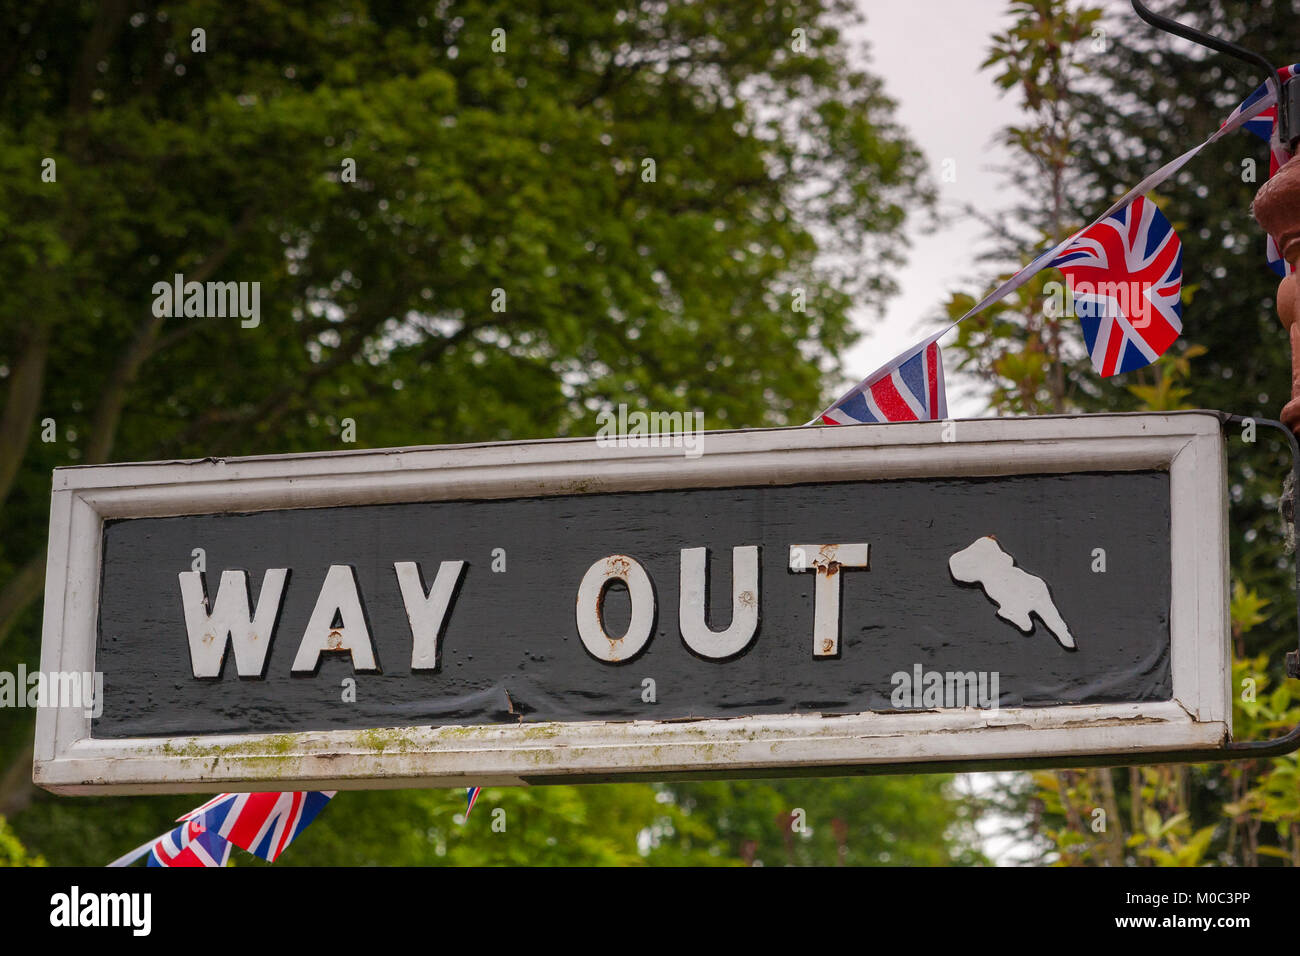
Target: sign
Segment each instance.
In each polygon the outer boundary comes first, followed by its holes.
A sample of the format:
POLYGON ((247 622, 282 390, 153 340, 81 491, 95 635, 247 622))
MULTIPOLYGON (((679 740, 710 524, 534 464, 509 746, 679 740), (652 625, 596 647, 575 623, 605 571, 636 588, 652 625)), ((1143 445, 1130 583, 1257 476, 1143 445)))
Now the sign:
POLYGON ((100 691, 91 706, 45 707, 38 713, 35 782, 60 793, 89 793, 492 785, 665 776, 854 771, 1215 751, 1230 737, 1225 466, 1218 419, 1211 413, 1167 413, 696 433, 689 449, 664 437, 580 439, 64 468, 55 470, 41 672, 51 683, 75 674, 100 691))

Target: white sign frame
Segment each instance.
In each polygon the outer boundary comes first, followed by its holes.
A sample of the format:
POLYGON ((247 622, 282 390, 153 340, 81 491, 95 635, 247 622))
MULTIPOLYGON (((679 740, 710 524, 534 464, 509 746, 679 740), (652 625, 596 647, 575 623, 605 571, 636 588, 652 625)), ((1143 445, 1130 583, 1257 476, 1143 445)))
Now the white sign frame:
POLYGON ((1220 419, 1211 412, 1175 412, 812 428, 808 427, 703 433, 703 455, 687 457, 680 447, 607 447, 590 438, 59 468, 54 472, 41 667, 44 672, 94 672, 103 522, 111 519, 407 502, 873 479, 942 478, 1093 471, 1168 470, 1171 480, 1171 652, 1173 700, 1153 703, 821 715, 776 715, 690 721, 573 722, 119 739, 92 738, 90 718, 79 708, 42 708, 37 715, 33 781, 58 794, 90 794, 517 785, 633 777, 897 769, 1051 758, 1062 765, 1107 755, 1220 752, 1231 736, 1226 466, 1220 419))

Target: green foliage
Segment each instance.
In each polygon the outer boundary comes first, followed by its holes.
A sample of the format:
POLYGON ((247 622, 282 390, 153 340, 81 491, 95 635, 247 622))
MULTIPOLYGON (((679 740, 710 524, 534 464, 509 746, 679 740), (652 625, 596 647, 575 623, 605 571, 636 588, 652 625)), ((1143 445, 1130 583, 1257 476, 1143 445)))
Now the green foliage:
POLYGON ((665 785, 660 792, 678 816, 652 830, 649 863, 698 865, 718 862, 772 865, 968 865, 988 862, 973 847, 977 844, 970 804, 952 791, 952 777, 933 775, 921 777, 870 777, 677 784, 665 785))
POLYGON ((31 855, 10 827, 4 817, 0 815, 0 867, 41 866, 47 865, 44 858, 38 855, 31 855))
POLYGON ((602 865, 733 866, 759 863, 769 865, 928 865, 981 862, 970 821, 950 790, 950 778, 931 776, 914 778, 850 778, 645 785, 633 784, 484 789, 469 820, 465 821, 463 791, 352 792, 331 803, 304 840, 276 864, 531 865, 602 865), (803 810, 802 823, 792 830, 794 810, 803 810))
MULTIPOLYGON (((1180 387, 1192 389, 1179 403, 1274 420, 1290 392, 1290 347, 1274 307, 1277 279, 1264 262, 1264 235, 1250 213, 1250 203, 1268 175, 1267 149, 1259 139, 1241 131, 1210 146, 1164 187, 1163 205, 1182 241, 1186 280, 1198 290, 1184 312, 1184 335, 1173 351, 1182 352, 1190 342, 1200 346, 1180 387), (1254 181, 1242 174, 1247 159, 1259 168, 1254 181)), ((1072 98, 1080 129, 1070 197, 1078 219, 1095 212, 1159 165, 1207 138, 1264 79, 1255 70, 1144 26, 1123 10, 1109 24, 1109 49, 1096 58, 1095 83, 1072 98)), ((1256 629, 1239 653, 1267 652, 1273 661, 1296 644, 1293 561, 1279 552, 1285 529, 1277 508, 1281 479, 1290 468, 1288 447, 1271 429, 1261 428, 1254 444, 1230 438, 1231 549, 1235 575, 1269 601, 1275 612, 1268 626, 1256 629)), ((1177 0, 1164 10, 1172 16, 1266 54, 1280 65, 1297 59, 1289 39, 1295 15, 1288 4, 1261 4, 1245 0, 1177 0)), ((1128 386, 1150 384, 1157 371, 1148 369, 1097 384, 1089 410, 1134 408, 1128 386)))
MULTIPOLYGON (((292 3, 85 4, 0 5, 0 270, 21 280, 0 286, 0 645, 8 661, 36 664, 50 468, 77 463, 339 449, 342 419, 353 419, 359 447, 461 442, 590 433, 603 406, 703 410, 708 428, 804 422, 853 336, 848 308, 878 305, 891 290, 906 211, 927 204, 920 154, 901 131, 878 79, 851 66, 845 32, 858 18, 849 0, 731 1, 650 5, 471 0, 450 6, 400 0, 302 0, 292 3), (151 311, 153 286, 181 272, 188 279, 260 282, 261 322, 255 329, 225 318, 160 318, 151 311), (43 418, 56 421, 57 442, 36 439, 43 418), (192 27, 206 29, 207 52, 191 51, 192 27), (43 158, 56 160, 57 182, 40 181, 43 158), (490 47, 495 27, 507 29, 506 51, 490 47)), ((488 789, 463 825, 463 791, 345 792, 278 864, 743 863, 750 839, 765 862, 938 862, 975 860, 942 777, 798 783, 488 789), (786 846, 774 814, 807 807, 809 836, 786 846), (496 809, 505 811, 506 834, 490 829, 496 809)), ((29 714, 0 714, 0 801, 26 842, 56 863, 102 864, 159 833, 198 798, 61 799, 31 792, 29 714)))
MULTIPOLYGON (((1294 753, 1286 756, 1240 762, 1227 768, 1231 799, 1222 806, 1233 827, 1233 846, 1238 856, 1249 865, 1258 865, 1261 861, 1280 860, 1291 866, 1300 866, 1300 758, 1294 753)), ((1234 704, 1234 732, 1243 739, 1261 739, 1281 735, 1300 723, 1300 680, 1287 679, 1274 686, 1268 673, 1270 662, 1265 655, 1234 662, 1232 686, 1237 694, 1234 704)), ((1242 613, 1263 624, 1265 619, 1253 613, 1253 593, 1241 593, 1242 613)), ((1234 595, 1234 624, 1238 621, 1238 601, 1234 595)))
MULTIPOLYGON (((874 777, 505 788, 485 788, 467 821, 463 790, 356 791, 339 794, 275 865, 434 866, 589 865, 612 866, 867 865, 974 865, 988 862, 977 850, 972 804, 954 791, 951 776, 929 775, 921 777, 874 777)), ((25 838, 63 865, 100 865, 154 836, 197 801, 192 796, 127 801, 102 799, 44 802, 23 814, 25 838)), ((248 854, 235 850, 231 863, 241 866, 267 865, 248 854)))
MULTIPOLYGON (((999 302, 962 322, 944 348, 957 357, 956 368, 987 384, 989 408, 1003 415, 1041 414, 1065 410, 1069 404, 1070 393, 1060 391, 1053 369, 1060 368, 1066 346, 1061 331, 1061 321, 1043 307, 1048 283, 1060 279, 1053 272, 1045 270, 1027 281, 1022 287, 999 302)), ((957 319, 976 303, 975 297, 965 293, 955 293, 945 307, 950 319, 957 319)))
POLYGON ((1198 866, 1205 860, 1218 826, 1214 824, 1193 829, 1187 805, 1186 778, 1181 766, 1130 767, 1123 787, 1116 787, 1114 770, 1040 772, 1030 775, 1036 787, 1040 813, 1045 824, 1039 835, 1047 839, 1045 857, 1056 866, 1115 865, 1198 866))
MULTIPOLYGON (((1273 309, 1274 279, 1262 263, 1263 236, 1248 212, 1258 183, 1242 176, 1243 158, 1268 168, 1264 147, 1245 134, 1215 143, 1166 186, 1158 200, 1180 235, 1186 267, 1184 336, 1158 363, 1134 373, 1103 380, 1089 367, 1075 322, 1059 323, 1047 271, 993 309, 964 323, 952 347, 961 367, 987 383, 990 407, 1009 414, 1215 408, 1270 419, 1289 392, 1289 350, 1273 309)), ((995 37, 988 62, 1000 87, 1018 93, 1028 121, 1007 131, 1004 141, 1015 153, 1026 200, 1011 218, 1032 227, 1025 235, 992 231, 1001 259, 1023 264, 1028 254, 1083 224, 1158 165, 1206 138, 1263 78, 1140 24, 1126 8, 1107 18, 1073 0, 1011 2, 1012 27, 995 37)), ((1294 757, 1214 766, 1047 772, 1004 787, 1001 806, 1031 815, 1037 858, 1065 865, 1190 865, 1300 860, 1300 819, 1294 800, 1295 761, 1294 757)), ((1231 608, 1235 651, 1234 688, 1248 675, 1260 692, 1278 679, 1282 652, 1296 645, 1293 561, 1281 555, 1284 528, 1277 510, 1281 480, 1290 467, 1286 446, 1261 428, 1254 444, 1230 437, 1231 546, 1235 577, 1231 608)), ((1204 3, 1180 0, 1165 12, 1290 63, 1292 50, 1276 48, 1291 20, 1286 5, 1227 0, 1204 3)), ((1235 708, 1234 737, 1244 740, 1274 736, 1300 721, 1290 683, 1235 708)), ((946 306, 950 319, 967 309, 975 298, 962 291, 946 306)))
POLYGON ((1012 0, 1006 14, 1015 20, 1006 30, 993 36, 989 53, 981 68, 999 70, 993 81, 1004 91, 1016 90, 1020 94, 1026 111, 1035 125, 1023 127, 1011 126, 1003 131, 1004 141, 1048 168, 1063 168, 1069 158, 1069 137, 1043 137, 1043 130, 1071 123, 1064 115, 1064 98, 1080 77, 1090 71, 1095 45, 1086 43, 1104 14, 1100 8, 1073 5, 1067 0, 1012 0))
POLYGON ((1184 400, 1194 392, 1194 387, 1186 383, 1190 375, 1192 360, 1206 353, 1207 349, 1199 345, 1188 345, 1180 351, 1168 351, 1150 366, 1156 381, 1152 384, 1130 385, 1126 389, 1140 401, 1143 409, 1153 412, 1195 408, 1184 400))
MULTIPOLYGON (((1016 264, 1002 279, 1029 262, 1031 250, 1041 251, 1065 238, 1075 227, 1067 198, 1071 178, 1070 163, 1077 149, 1078 123, 1069 98, 1091 70, 1094 61, 1092 33, 1102 11, 1063 0, 1014 0, 1007 9, 1013 23, 1004 31, 993 36, 984 68, 996 70, 996 82, 1002 90, 1016 93, 1027 123, 1002 129, 1000 139, 1016 158, 1005 174, 1018 193, 1032 197, 991 230, 994 247, 988 258, 1016 264), (1025 228, 1008 227, 1007 222, 1022 224, 1025 228)), ((991 387, 990 407, 1003 414, 1061 413, 1075 406, 1075 393, 1088 387, 1089 363, 1067 325, 1065 302, 1060 301, 1061 277, 1053 270, 1044 270, 1007 298, 963 323, 948 348, 958 356, 958 367, 983 378, 991 387)), ((976 298, 957 294, 946 304, 950 320, 962 315, 976 298)))
MULTIPOLYGON (((915 778, 880 777, 646 785, 636 784, 485 789, 467 822, 463 790, 350 791, 333 801, 276 866, 332 865, 483 866, 526 865, 928 865, 981 863, 968 804, 952 792, 950 778, 935 775, 915 778), (803 811, 800 826, 792 826, 795 809, 803 811)), ((141 800, 127 804, 130 820, 114 820, 122 800, 59 801, 27 815, 26 831, 63 864, 98 865, 147 839, 195 802, 193 798, 175 797, 163 801, 141 800)), ((250 855, 235 851, 233 865, 265 866, 250 855)))
MULTIPOLYGON (((291 848, 275 865, 456 865, 460 866, 559 865, 623 866, 643 864, 636 835, 665 812, 649 785, 605 785, 588 787, 484 788, 469 820, 464 820, 465 790, 376 792, 349 792, 332 801, 305 837, 291 848)), ((241 864, 251 858, 240 855, 241 864)))
POLYGON ((1261 597, 1254 589, 1248 589, 1240 579, 1233 582, 1232 596, 1230 603, 1230 618, 1233 628, 1234 636, 1239 636, 1268 621, 1268 616, 1262 612, 1271 602, 1261 597))

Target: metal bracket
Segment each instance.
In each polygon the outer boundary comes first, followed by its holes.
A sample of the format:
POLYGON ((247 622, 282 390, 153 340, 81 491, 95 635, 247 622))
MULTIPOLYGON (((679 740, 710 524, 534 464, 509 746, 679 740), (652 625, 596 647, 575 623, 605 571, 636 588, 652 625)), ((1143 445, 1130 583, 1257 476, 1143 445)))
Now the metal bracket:
POLYGON ((1265 71, 1266 80, 1277 99, 1279 138, 1289 148, 1293 148, 1300 139, 1300 129, 1293 128, 1293 122, 1300 114, 1300 76, 1286 81, 1266 57, 1241 46, 1208 34, 1150 10, 1141 0, 1130 0, 1139 17, 1161 30, 1260 67, 1265 71))
MULTIPOLYGON (((1229 753, 1250 756, 1268 757, 1288 754, 1300 748, 1300 724, 1281 737, 1262 741, 1231 742, 1225 748, 1229 753)), ((1291 450, 1293 493, 1300 495, 1300 444, 1290 429, 1280 421, 1219 412, 1219 416, 1225 430, 1231 425, 1239 425, 1249 422, 1278 429, 1286 435, 1291 450)), ((1296 570, 1295 593, 1298 614, 1297 629, 1297 650, 1287 651, 1285 658, 1285 672, 1288 677, 1300 677, 1300 550, 1296 557, 1296 570)), ((1294 537, 1297 528, 1296 513, 1294 507, 1290 519, 1294 537)))

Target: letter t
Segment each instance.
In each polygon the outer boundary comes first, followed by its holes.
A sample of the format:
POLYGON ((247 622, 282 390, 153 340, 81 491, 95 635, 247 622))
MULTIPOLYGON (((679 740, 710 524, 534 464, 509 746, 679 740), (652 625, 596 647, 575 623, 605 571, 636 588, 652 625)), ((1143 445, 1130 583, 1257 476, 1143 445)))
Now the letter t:
POLYGON ((840 544, 822 544, 792 545, 790 549, 790 571, 795 572, 816 571, 814 599, 814 657, 833 657, 839 654, 841 581, 840 572, 850 569, 869 569, 869 545, 865 543, 844 543, 840 544))

